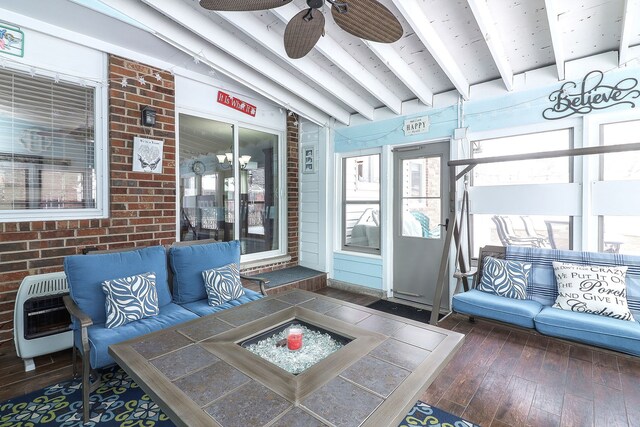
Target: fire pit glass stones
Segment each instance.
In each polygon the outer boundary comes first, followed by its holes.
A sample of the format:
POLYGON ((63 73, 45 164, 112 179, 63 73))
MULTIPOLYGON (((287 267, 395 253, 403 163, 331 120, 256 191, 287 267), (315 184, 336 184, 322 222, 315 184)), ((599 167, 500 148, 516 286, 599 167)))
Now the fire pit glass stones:
POLYGON ((239 343, 244 348, 269 362, 294 375, 299 374, 349 343, 352 339, 337 334, 306 322, 295 319, 239 343), (289 350, 287 346, 287 336, 290 327, 299 327, 303 332, 302 347, 298 350, 289 350))

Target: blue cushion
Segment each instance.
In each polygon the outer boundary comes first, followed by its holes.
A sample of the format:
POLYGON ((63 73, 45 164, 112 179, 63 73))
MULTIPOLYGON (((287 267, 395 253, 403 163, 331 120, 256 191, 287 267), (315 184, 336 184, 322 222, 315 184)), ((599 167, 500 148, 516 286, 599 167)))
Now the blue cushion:
POLYGON ((202 276, 203 271, 233 263, 240 264, 240 241, 227 242, 204 244, 189 246, 172 246, 169 251, 169 258, 170 266, 173 272, 173 296, 176 303, 183 304, 207 298, 204 280, 202 276))
MULTIPOLYGON (((99 368, 113 364, 115 362, 108 352, 109 345, 116 344, 145 334, 163 329, 181 323, 198 318, 195 314, 187 310, 176 304, 171 303, 160 308, 160 312, 157 316, 141 319, 127 324, 114 329, 107 329, 104 323, 91 325, 88 329, 88 335, 90 346, 90 363, 93 368, 99 368)), ((80 333, 75 333, 75 346, 82 351, 82 347, 80 333)))
POLYGON ((246 303, 257 300, 263 297, 260 293, 244 288, 244 295, 237 299, 226 302, 220 305, 214 306, 209 306, 207 299, 204 299, 188 303, 181 305, 199 316, 204 316, 230 308, 246 303))
POLYGON ((149 272, 154 272, 156 276, 156 290, 158 298, 158 306, 162 307, 170 303, 172 299, 169 288, 166 252, 163 246, 156 246, 130 251, 104 254, 67 256, 64 260, 64 267, 71 296, 81 310, 89 316, 97 324, 106 322, 105 301, 105 296, 102 290, 102 282, 149 272))
POLYGON ((453 311, 464 314, 492 319, 528 328, 534 328, 534 318, 543 308, 542 304, 535 301, 527 300, 516 300, 487 293, 473 289, 459 294, 456 294, 453 298, 453 311))
POLYGON ((592 314, 572 312, 551 307, 545 307, 535 318, 535 326, 540 333, 607 348, 634 355, 640 356, 640 324, 636 321, 628 321, 592 314))

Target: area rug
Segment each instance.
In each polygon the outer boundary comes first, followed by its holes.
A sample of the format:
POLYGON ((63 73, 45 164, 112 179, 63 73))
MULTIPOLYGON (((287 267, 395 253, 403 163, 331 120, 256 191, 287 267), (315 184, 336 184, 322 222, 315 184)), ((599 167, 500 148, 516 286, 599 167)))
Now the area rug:
MULTIPOLYGON (((79 381, 67 381, 0 403, 0 427, 30 427, 34 426, 87 427, 168 427, 174 425, 160 409, 119 366, 102 371, 103 384, 91 395, 92 406, 91 419, 87 424, 82 424, 81 385, 79 381)), ((422 426, 443 427, 479 427, 458 417, 422 402, 418 401, 398 427, 422 426)))
MULTIPOLYGON (((384 299, 380 299, 368 305, 366 307, 381 311, 424 323, 429 323, 431 314, 431 311, 407 305, 401 304, 384 299)), ((443 317, 442 314, 438 317, 441 319, 443 317)))

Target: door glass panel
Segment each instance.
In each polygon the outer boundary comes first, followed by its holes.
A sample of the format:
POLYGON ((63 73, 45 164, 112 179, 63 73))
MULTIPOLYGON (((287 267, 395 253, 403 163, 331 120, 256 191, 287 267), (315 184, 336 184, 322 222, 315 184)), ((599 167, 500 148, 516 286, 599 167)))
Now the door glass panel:
POLYGON ((233 161, 233 126, 227 123, 181 114, 179 131, 180 141, 180 241, 197 240, 213 238, 220 241, 230 241, 234 239, 233 208, 235 187, 233 183, 234 166, 233 161))
POLYGON ((402 161, 402 212, 401 216, 402 224, 402 235, 407 237, 440 238, 440 227, 442 211, 441 198, 441 181, 440 176, 441 160, 439 156, 422 158, 406 159, 402 161))
POLYGON ((279 189, 278 170, 278 136, 264 132, 250 129, 240 128, 239 133, 240 195, 240 237, 242 254, 247 254, 275 250, 279 249, 279 213, 277 209, 279 189))

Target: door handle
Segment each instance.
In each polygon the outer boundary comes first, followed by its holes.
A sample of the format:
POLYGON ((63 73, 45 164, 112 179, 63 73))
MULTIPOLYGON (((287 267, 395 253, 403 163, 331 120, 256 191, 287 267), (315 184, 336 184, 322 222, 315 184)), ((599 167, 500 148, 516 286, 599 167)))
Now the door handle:
POLYGON ((438 224, 439 226, 443 226, 445 229, 445 231, 448 231, 449 219, 448 217, 447 219, 446 219, 444 224, 438 224))

